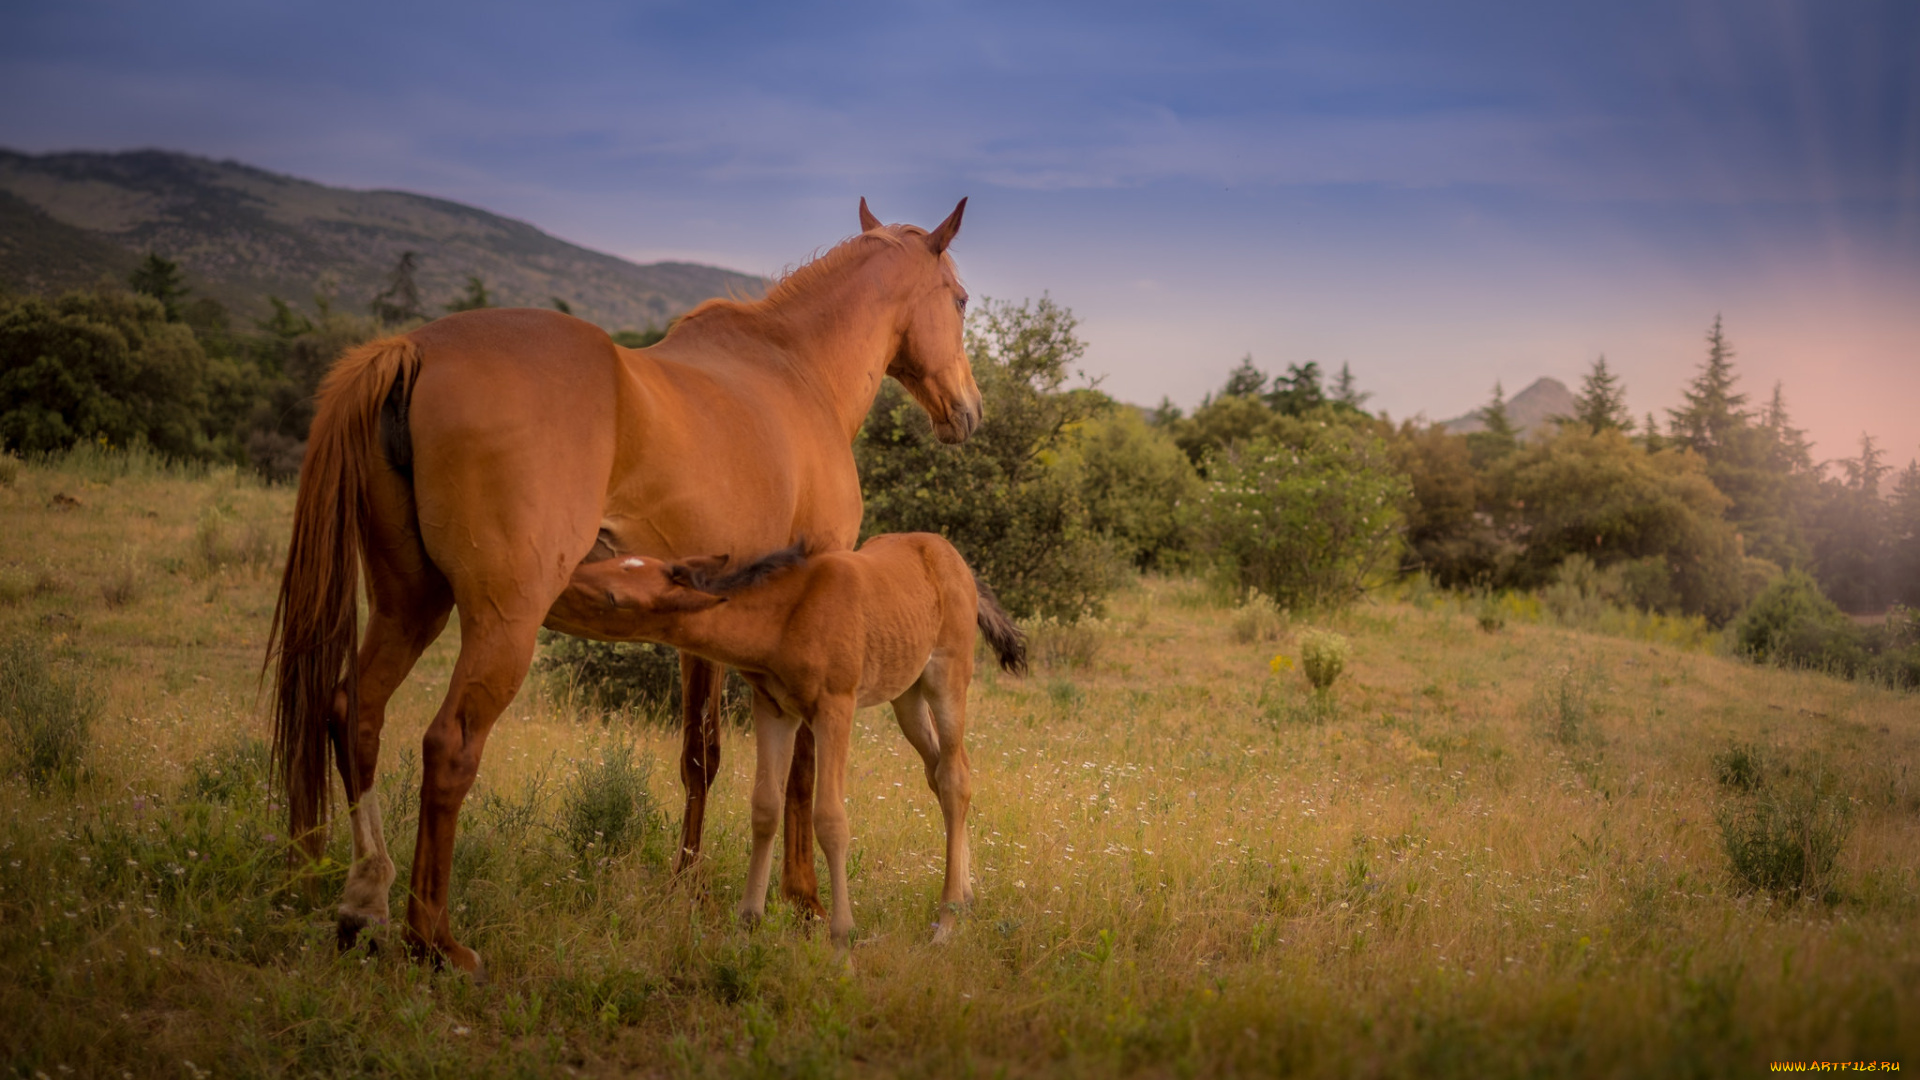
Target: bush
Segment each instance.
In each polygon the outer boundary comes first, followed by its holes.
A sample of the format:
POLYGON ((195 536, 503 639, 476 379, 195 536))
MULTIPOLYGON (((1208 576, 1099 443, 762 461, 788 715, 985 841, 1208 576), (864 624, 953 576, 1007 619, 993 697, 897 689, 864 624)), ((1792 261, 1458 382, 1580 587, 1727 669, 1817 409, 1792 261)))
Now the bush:
POLYGON ((1400 505, 1407 493, 1407 481, 1390 467, 1382 441, 1361 426, 1329 414, 1307 419, 1278 417, 1274 426, 1280 437, 1258 437, 1231 445, 1209 461, 1207 489, 1202 511, 1205 535, 1238 589, 1258 589, 1289 609, 1345 604, 1358 596, 1371 577, 1388 565, 1399 541, 1400 505))
POLYGON ((1330 631, 1310 630, 1302 634, 1299 645, 1303 672, 1316 691, 1323 693, 1329 690, 1351 659, 1351 647, 1346 637, 1330 631))
POLYGON ((1866 659, 1860 630, 1820 590, 1811 578, 1797 570, 1786 573, 1756 597, 1729 629, 1735 652, 1757 662, 1813 668, 1851 677, 1866 659))
POLYGON ((243 736, 208 751, 190 765, 184 790, 188 797, 212 803, 232 804, 248 796, 258 796, 264 804, 269 779, 270 751, 266 741, 252 736, 243 736))
POLYGON ((144 591, 145 578, 137 557, 133 551, 123 551, 113 565, 101 586, 102 599, 110 609, 117 609, 135 602, 144 591))
POLYGON ((17 481, 22 465, 21 460, 9 451, 0 450, 0 488, 10 487, 17 481))
POLYGON ((571 851, 584 861, 599 863, 626 853, 637 846, 644 848, 665 820, 648 787, 652 759, 636 756, 632 745, 622 742, 606 747, 599 761, 584 763, 566 787, 561 814, 561 836, 571 851))
POLYGON ((1808 764, 1775 782, 1756 779, 1754 793, 1721 810, 1717 816, 1723 847, 1737 885, 1746 889, 1764 891, 1789 901, 1801 898, 1829 901, 1835 898, 1834 869, 1849 828, 1849 802, 1828 771, 1816 764, 1808 764))
POLYGON ((16 638, 0 643, 0 728, 16 766, 32 785, 44 789, 56 779, 69 789, 77 786, 90 742, 90 728, 100 706, 91 689, 55 674, 44 651, 30 639, 16 638))
POLYGON ((1255 589, 1249 592, 1245 602, 1234 615, 1232 626, 1232 640, 1242 644, 1277 641, 1286 633, 1289 615, 1268 596, 1255 589))
POLYGON ((1767 757, 1762 747, 1751 744, 1735 744, 1725 751, 1714 754, 1712 761, 1716 781, 1722 786, 1739 793, 1749 794, 1758 790, 1764 783, 1767 757))
POLYGON ((1089 668, 1097 656, 1104 637, 1105 624, 1101 621, 1092 619, 1065 621, 1049 616, 1024 622, 1028 654, 1033 663, 1045 670, 1077 670, 1089 668))
MULTIPOLYGON (((1016 617, 1050 616, 1068 621, 1099 614, 1108 593, 1120 583, 1126 566, 1112 541, 1095 527, 1083 487, 1083 473, 1067 460, 1075 430, 1114 406, 1093 389, 1064 389, 1069 367, 1083 352, 1072 313, 1044 298, 1018 306, 986 300, 968 319, 967 347, 984 406, 983 425, 964 445, 938 444, 924 413, 895 382, 885 382, 853 446, 867 504, 863 535, 913 531, 937 532, 949 539, 1016 617)), ((1111 512, 1112 528, 1140 529, 1150 546, 1155 527, 1116 505, 1111 512)))
POLYGON ((1565 746, 1575 746, 1593 738, 1591 723, 1594 712, 1592 674, 1573 661, 1569 661, 1552 666, 1535 688, 1529 707, 1533 717, 1549 738, 1565 746))
POLYGON ((1137 409, 1120 404, 1074 428, 1062 466, 1076 475, 1091 530, 1108 539, 1117 555, 1142 571, 1173 569, 1184 565, 1191 557, 1194 538, 1192 515, 1204 486, 1189 459, 1163 430, 1149 426, 1137 409))

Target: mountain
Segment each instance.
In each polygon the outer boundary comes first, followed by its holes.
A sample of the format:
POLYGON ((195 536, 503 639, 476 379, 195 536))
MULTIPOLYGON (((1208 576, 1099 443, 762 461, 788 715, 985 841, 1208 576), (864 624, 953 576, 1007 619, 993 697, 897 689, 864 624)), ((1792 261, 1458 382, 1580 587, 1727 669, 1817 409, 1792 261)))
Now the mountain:
MULTIPOLYGON (((1523 435, 1531 434, 1550 425, 1553 417, 1571 415, 1575 408, 1575 395, 1561 382, 1550 377, 1542 377, 1506 401, 1508 416, 1515 429, 1523 435)), ((1485 425, 1477 409, 1462 416, 1442 422, 1447 431, 1461 434, 1484 430, 1485 425)))
POLYGON ((397 191, 361 191, 331 187, 239 164, 162 151, 29 155, 0 149, 0 288, 41 292, 88 286, 105 276, 120 280, 149 250, 180 263, 197 295, 212 296, 243 317, 265 317, 270 294, 304 304, 318 292, 343 310, 363 311, 404 251, 419 253, 415 282, 431 315, 464 291, 469 274, 481 277, 497 306, 547 306, 558 296, 578 315, 613 330, 658 325, 710 296, 759 294, 767 283, 760 277, 692 263, 637 264, 558 240, 524 223, 455 202, 397 191))

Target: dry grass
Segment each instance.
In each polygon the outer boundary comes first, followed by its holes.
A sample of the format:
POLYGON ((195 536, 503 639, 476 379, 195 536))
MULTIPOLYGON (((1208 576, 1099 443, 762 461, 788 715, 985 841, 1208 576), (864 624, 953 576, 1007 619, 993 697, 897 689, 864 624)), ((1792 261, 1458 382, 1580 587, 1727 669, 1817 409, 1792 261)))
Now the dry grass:
MULTIPOLYGON (((567 841, 569 799, 629 746, 652 759, 650 794, 677 820, 671 732, 604 725, 532 686, 495 731, 456 854, 456 926, 488 959, 494 980, 484 987, 381 954, 336 957, 327 912, 340 884, 337 860, 308 884, 288 878, 260 774, 254 680, 271 606, 272 560, 197 561, 210 508, 228 537, 284 535, 291 494, 226 477, 85 474, 30 464, 0 494, 0 575, 29 583, 46 566, 75 585, 0 605, 0 634, 29 634, 92 676, 107 698, 90 777, 73 797, 0 783, 0 1052, 16 1072, 225 1074, 548 1073, 711 1075, 1754 1074, 1770 1059, 1920 1060, 1920 796, 1907 767, 1920 758, 1920 699, 1814 675, 1750 667, 1696 651, 1510 620, 1490 637, 1473 604, 1426 597, 1320 621, 1352 642, 1348 669, 1319 708, 1301 672, 1269 664, 1290 642, 1245 641, 1195 583, 1151 579, 1117 599, 1095 649, 1064 648, 1052 671, 1021 680, 983 670, 971 701, 978 901, 952 946, 926 944, 939 878, 939 812, 885 709, 859 715, 851 778, 857 944, 849 969, 784 911, 750 934, 729 918, 744 879, 750 742, 729 732, 708 837, 707 892, 670 882, 660 844, 643 839, 605 861, 581 859, 567 841), (1781 903, 1737 885, 1715 817, 1738 795, 1715 779, 1736 744, 1783 762, 1817 754, 1850 794, 1850 828, 1834 872, 1835 903, 1781 903), (146 588, 116 608, 97 589, 127 549, 150 553, 146 588), (56 489, 85 505, 50 509, 56 489)), ((458 648, 450 631, 395 700, 383 769, 400 907, 411 848, 418 742, 458 648)))

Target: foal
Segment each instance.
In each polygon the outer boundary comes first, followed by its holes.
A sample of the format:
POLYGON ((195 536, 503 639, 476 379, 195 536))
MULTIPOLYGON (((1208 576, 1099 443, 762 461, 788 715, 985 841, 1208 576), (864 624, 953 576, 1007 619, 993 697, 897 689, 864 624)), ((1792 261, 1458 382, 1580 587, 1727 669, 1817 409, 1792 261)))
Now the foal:
POLYGON ((947 836, 947 865, 934 941, 947 939, 972 891, 965 819, 971 798, 970 764, 963 745, 966 693, 972 675, 976 624, 1007 671, 1025 672, 1024 637, 950 543, 933 533, 876 536, 858 550, 807 555, 799 544, 724 574, 725 556, 679 563, 629 557, 582 564, 550 612, 547 626, 585 636, 656 641, 737 669, 754 688, 753 714, 757 757, 752 803, 753 850, 741 918, 756 922, 764 912, 774 839, 799 725, 811 725, 818 754, 814 827, 828 862, 832 891, 831 934, 843 946, 854 924, 845 873, 849 833, 844 795, 851 722, 857 708, 890 701, 901 729, 924 761, 927 780, 941 804, 947 836))

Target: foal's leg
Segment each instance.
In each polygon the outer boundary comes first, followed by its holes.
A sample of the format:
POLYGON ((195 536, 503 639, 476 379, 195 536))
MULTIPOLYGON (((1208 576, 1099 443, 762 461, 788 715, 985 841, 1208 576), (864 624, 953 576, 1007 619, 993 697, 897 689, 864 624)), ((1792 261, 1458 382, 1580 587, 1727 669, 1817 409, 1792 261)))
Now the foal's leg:
POLYGON ((681 845, 676 857, 675 873, 685 871, 698 860, 707 794, 720 766, 719 727, 724 671, 719 665, 684 652, 680 654, 682 686, 683 722, 683 746, 680 771, 686 794, 681 845))
POLYGON ((478 954, 454 941, 447 906, 458 811, 475 778, 490 728, 517 691, 529 667, 545 606, 510 620, 476 603, 461 605, 461 648, 445 701, 423 737, 421 807, 417 845, 412 866, 412 893, 409 899, 406 938, 417 955, 433 955, 477 976, 484 974, 478 954))
POLYGON ((856 700, 849 695, 825 699, 818 703, 811 721, 816 740, 817 760, 817 786, 813 817, 818 840, 826 856, 832 893, 832 908, 829 925, 833 943, 844 948, 849 944, 853 921, 846 866, 850 832, 845 802, 845 786, 851 724, 856 700))
POLYGON ((756 692, 753 699, 756 769, 752 798, 752 849, 746 890, 739 911, 742 921, 749 925, 757 924, 763 916, 771 870, 773 842, 781 821, 787 777, 800 725, 797 718, 783 714, 777 705, 763 693, 756 692))
POLYGON ((969 760, 964 747, 965 695, 971 665, 950 661, 932 664, 913 687, 893 704, 902 729, 922 757, 929 785, 941 804, 947 839, 947 865, 934 941, 945 941, 956 927, 959 910, 973 901, 966 819, 972 791, 969 760))

